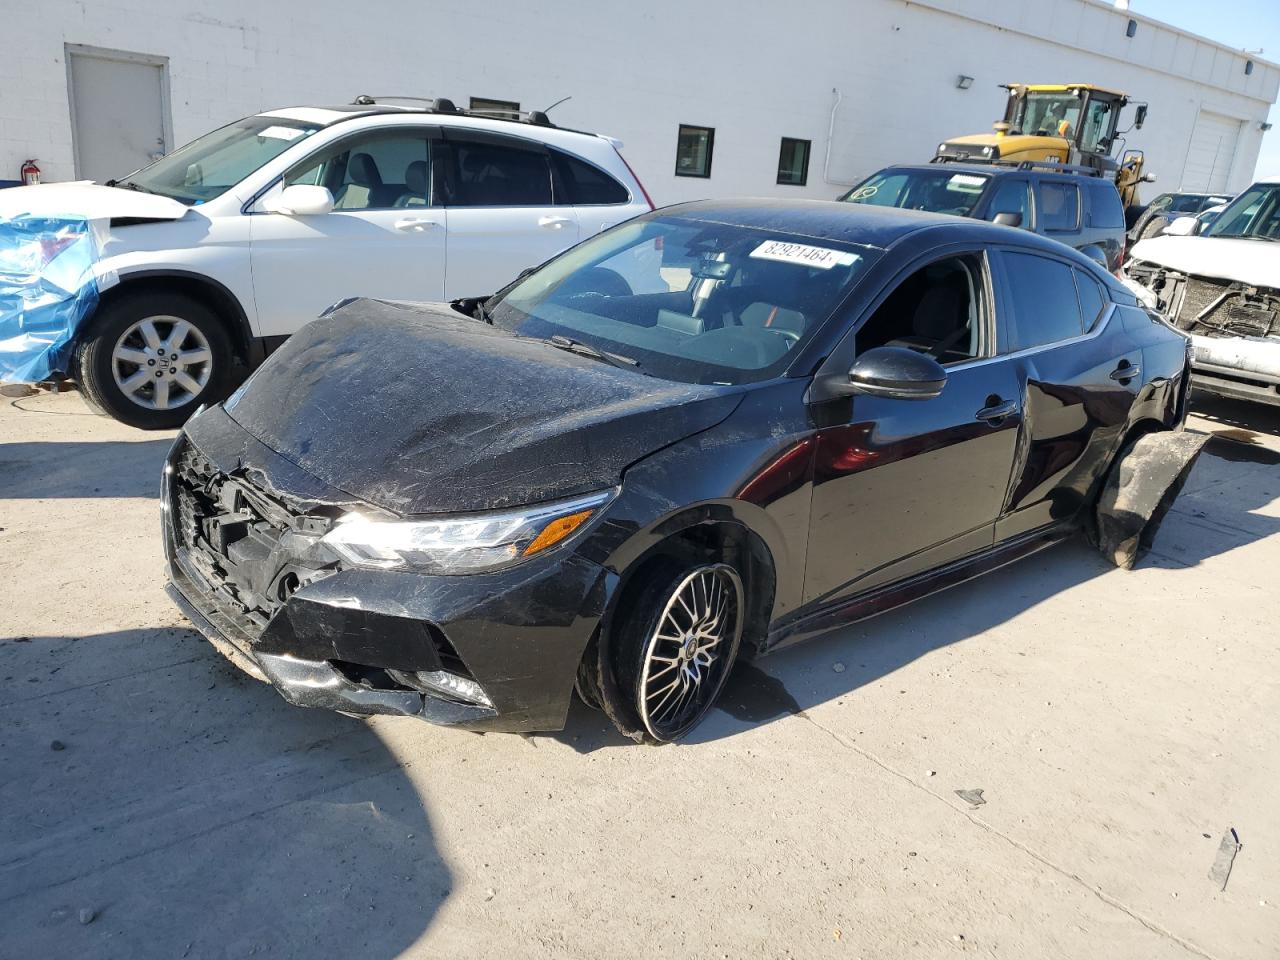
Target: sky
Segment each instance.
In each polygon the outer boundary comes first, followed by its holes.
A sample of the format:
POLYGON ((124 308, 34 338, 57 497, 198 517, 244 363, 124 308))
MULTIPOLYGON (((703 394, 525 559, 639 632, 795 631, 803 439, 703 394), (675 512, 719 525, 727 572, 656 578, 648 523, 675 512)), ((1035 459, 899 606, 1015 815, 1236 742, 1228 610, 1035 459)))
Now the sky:
MULTIPOLYGON (((1200 35, 1228 46, 1249 50, 1274 63, 1280 63, 1280 0, 1130 0, 1130 10, 1200 35)), ((1280 175, 1280 106, 1272 106, 1269 118, 1274 128, 1263 135, 1261 152, 1258 160, 1257 175, 1280 175)))

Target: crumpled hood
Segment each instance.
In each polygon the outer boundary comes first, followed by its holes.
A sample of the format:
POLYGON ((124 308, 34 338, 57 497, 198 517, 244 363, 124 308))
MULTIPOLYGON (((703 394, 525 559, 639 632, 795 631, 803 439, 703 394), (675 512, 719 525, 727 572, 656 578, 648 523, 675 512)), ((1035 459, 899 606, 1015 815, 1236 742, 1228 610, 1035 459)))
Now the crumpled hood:
POLYGON ((133 218, 153 220, 178 220, 187 214, 189 207, 174 199, 127 189, 106 186, 86 181, 16 187, 0 190, 0 218, 10 218, 23 214, 42 216, 71 216, 94 220, 133 218))
POLYGON ((1191 236, 1159 236, 1140 241, 1131 251, 1131 258, 1152 263, 1184 273, 1243 282, 1255 286, 1280 288, 1280 243, 1261 240, 1191 236))
POLYGON ((578 356, 486 325, 441 306, 357 299, 308 325, 268 359, 242 392, 227 402, 228 414, 256 439, 334 488, 399 514, 464 512, 544 501, 615 486, 627 466, 654 451, 721 422, 737 405, 742 394, 735 388, 674 383, 578 356))

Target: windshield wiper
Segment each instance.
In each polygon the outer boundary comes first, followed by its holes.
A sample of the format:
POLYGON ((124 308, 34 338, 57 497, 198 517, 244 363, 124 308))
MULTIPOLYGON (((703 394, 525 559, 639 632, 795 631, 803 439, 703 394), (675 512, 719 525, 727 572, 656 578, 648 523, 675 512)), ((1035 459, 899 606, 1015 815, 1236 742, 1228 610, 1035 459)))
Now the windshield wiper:
POLYGON ((542 342, 560 349, 607 363, 613 366, 636 368, 640 367, 640 362, 632 357, 607 351, 603 351, 577 340, 557 334, 542 340, 542 342))
POLYGON ((109 180, 104 185, 113 187, 151 194, 155 192, 131 181, 127 181, 109 180))

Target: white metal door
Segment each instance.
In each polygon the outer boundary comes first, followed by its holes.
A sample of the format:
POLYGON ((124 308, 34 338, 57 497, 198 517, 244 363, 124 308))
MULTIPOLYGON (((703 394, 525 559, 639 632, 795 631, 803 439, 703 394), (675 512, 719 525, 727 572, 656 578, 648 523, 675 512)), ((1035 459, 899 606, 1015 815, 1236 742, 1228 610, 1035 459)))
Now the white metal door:
POLYGON ((164 155, 168 147, 167 99, 165 93, 165 59, 134 54, 69 48, 67 52, 69 84, 77 178, 101 181, 122 177, 164 155))
POLYGON ((1180 189, 1192 192, 1220 192, 1226 190, 1234 160, 1242 122, 1224 115, 1202 110, 1198 116, 1189 146, 1180 189))

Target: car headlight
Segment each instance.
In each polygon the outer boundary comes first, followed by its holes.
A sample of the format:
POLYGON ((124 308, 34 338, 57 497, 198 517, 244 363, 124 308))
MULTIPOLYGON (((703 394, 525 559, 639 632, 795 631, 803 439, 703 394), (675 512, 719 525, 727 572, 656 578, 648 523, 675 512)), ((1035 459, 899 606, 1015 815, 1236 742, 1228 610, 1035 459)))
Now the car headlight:
POLYGON ((321 540, 346 560, 361 567, 388 569, 407 569, 440 574, 470 573, 495 568, 525 559, 571 538, 616 495, 615 489, 553 503, 533 505, 513 510, 447 517, 424 521, 387 521, 353 513, 339 523, 321 540))

